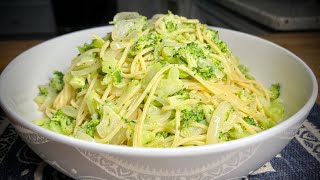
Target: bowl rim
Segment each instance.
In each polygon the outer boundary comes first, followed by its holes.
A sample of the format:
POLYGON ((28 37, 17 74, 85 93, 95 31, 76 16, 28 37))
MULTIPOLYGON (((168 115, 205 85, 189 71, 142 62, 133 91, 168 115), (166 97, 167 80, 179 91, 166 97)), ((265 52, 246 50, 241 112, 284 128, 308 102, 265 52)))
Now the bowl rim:
MULTIPOLYGON (((130 156, 153 157, 170 157, 193 156, 199 156, 216 152, 228 151, 239 148, 243 146, 252 145, 259 142, 262 139, 266 139, 282 131, 287 127, 292 125, 307 116, 316 101, 318 90, 318 86, 316 78, 313 72, 305 62, 293 53, 281 46, 269 41, 253 35, 238 31, 212 26, 208 26, 219 31, 225 31, 229 33, 235 33, 267 44, 283 51, 292 57, 296 61, 302 65, 306 70, 312 82, 312 94, 308 100, 299 111, 275 126, 271 128, 247 137, 222 143, 199 146, 170 148, 156 148, 134 147, 96 143, 74 138, 51 131, 36 125, 30 121, 26 120, 12 109, 5 105, 4 97, 0 96, 0 104, 6 114, 11 118, 16 120, 22 126, 53 141, 59 142, 66 145, 72 146, 76 148, 85 149, 92 151, 110 153, 114 154, 130 156)), ((93 31, 103 29, 109 30, 113 27, 109 25, 110 26, 103 26, 86 29, 69 33, 50 39, 28 49, 16 57, 5 67, 0 76, 0 95, 2 95, 1 90, 4 84, 3 76, 21 60, 19 57, 28 52, 47 43, 49 43, 62 38, 87 31, 93 31)))

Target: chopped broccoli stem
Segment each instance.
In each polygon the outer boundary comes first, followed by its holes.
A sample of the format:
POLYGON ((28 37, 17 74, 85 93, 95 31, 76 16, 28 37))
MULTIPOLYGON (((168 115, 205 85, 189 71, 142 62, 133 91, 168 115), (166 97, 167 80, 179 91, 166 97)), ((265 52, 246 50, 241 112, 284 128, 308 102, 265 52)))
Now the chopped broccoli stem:
POLYGON ((280 84, 278 83, 274 84, 273 83, 269 89, 270 95, 271 100, 277 99, 280 95, 280 84))
POLYGON ((186 109, 181 111, 181 127, 184 128, 188 128, 191 122, 200 122, 206 119, 204 114, 203 109, 199 108, 194 108, 196 109, 186 109))
POLYGON ((59 92, 63 89, 64 85, 64 83, 63 79, 64 75, 63 73, 58 71, 54 71, 53 74, 56 76, 52 78, 49 84, 49 86, 56 90, 58 92, 59 92))
POLYGON ((94 47, 90 44, 85 43, 83 46, 78 46, 78 50, 81 54, 82 53, 93 48, 94 47))
POLYGON ((156 137, 161 137, 166 138, 173 135, 173 134, 169 132, 163 131, 164 132, 160 132, 156 133, 156 137))
POLYGON ((247 116, 248 117, 244 117, 243 120, 249 124, 252 125, 256 126, 257 125, 255 120, 251 117, 247 116))
POLYGON ((204 52, 203 51, 200 46, 196 43, 194 42, 190 42, 192 43, 188 43, 186 46, 179 48, 177 52, 174 56, 178 59, 192 67, 196 67, 196 63, 197 64, 195 60, 199 59, 200 58, 205 58, 204 52))
POLYGON ((161 38, 160 38, 159 34, 155 32, 152 32, 148 34, 140 37, 134 44, 131 49, 131 55, 135 55, 136 54, 141 50, 146 48, 149 47, 156 45, 156 43, 160 41, 161 38))
POLYGON ((100 123, 100 120, 96 118, 93 118, 89 121, 87 121, 81 125, 81 128, 85 130, 85 133, 91 136, 92 138, 96 130, 96 126, 100 123))
POLYGON ((118 83, 122 82, 123 78, 122 74, 121 76, 121 71, 119 70, 117 70, 113 72, 112 75, 114 82, 118 83))
POLYGON ((63 110, 58 110, 50 119, 49 129, 50 129, 57 132, 67 135, 70 135, 73 131, 75 125, 75 121, 74 118, 71 117, 66 115, 61 111, 63 110), (61 129, 61 133, 60 131, 61 129))
POLYGON ((251 75, 249 73, 249 69, 243 65, 238 65, 239 70, 243 73, 241 74, 244 74, 246 78, 250 80, 254 80, 255 78, 251 75))
POLYGON ((41 85, 39 86, 38 87, 39 91, 39 95, 47 96, 49 92, 48 89, 48 87, 46 86, 41 85))
POLYGON ((188 99, 189 97, 190 90, 184 89, 182 89, 177 92, 173 94, 173 96, 178 95, 182 96, 183 99, 188 99))
POLYGON ((177 30, 177 24, 172 21, 169 21, 165 23, 165 26, 168 31, 168 32, 172 32, 176 30, 177 30))
POLYGON ((264 108, 267 116, 271 118, 273 120, 277 121, 281 120, 285 112, 285 109, 283 103, 279 100, 281 99, 276 99, 272 101, 269 107, 266 107, 264 108))

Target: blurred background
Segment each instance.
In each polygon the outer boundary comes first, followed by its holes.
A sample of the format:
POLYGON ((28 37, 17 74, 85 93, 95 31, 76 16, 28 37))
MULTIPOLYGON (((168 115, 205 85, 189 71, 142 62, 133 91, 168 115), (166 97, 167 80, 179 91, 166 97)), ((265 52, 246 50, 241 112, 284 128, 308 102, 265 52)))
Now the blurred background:
POLYGON ((206 0, 133 0, 69 0, 65 1, 59 0, 0 0, 0 39, 45 39, 70 32, 91 27, 107 25, 116 13, 122 11, 136 11, 143 15, 150 17, 154 14, 159 13, 166 13, 169 9, 174 13, 190 18, 196 18, 207 24, 237 30, 256 35, 261 35, 269 33, 280 32, 314 31, 320 29, 320 0, 270 0, 266 1, 262 0, 206 0))

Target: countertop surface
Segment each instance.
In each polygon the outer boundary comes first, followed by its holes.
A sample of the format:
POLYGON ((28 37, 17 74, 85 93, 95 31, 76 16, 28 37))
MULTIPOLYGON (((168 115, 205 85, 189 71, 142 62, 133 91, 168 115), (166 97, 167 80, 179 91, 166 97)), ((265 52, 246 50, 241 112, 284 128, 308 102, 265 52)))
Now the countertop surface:
MULTIPOLYGON (((301 58, 312 70, 316 77, 319 85, 320 83, 320 49, 319 51, 320 45, 320 32, 293 32, 287 33, 273 33, 264 35, 260 37, 271 41, 289 50, 301 58)), ((4 41, 0 41, 0 73, 6 66, 6 65, 18 55, 29 48, 38 44, 45 40, 6 40, 4 41)), ((317 99, 317 103, 320 104, 320 96, 318 95, 317 99)))

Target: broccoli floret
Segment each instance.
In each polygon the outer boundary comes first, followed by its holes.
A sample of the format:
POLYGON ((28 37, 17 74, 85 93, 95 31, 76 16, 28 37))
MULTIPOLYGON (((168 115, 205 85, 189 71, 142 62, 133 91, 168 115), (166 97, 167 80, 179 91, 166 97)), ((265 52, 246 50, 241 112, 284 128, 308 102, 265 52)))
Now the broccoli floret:
POLYGON ((212 61, 207 59, 206 58, 204 51, 197 43, 193 42, 190 43, 183 47, 179 48, 174 56, 177 59, 185 63, 204 79, 208 80, 209 79, 213 78, 215 74, 215 69, 214 65, 212 61))
POLYGON ((95 130, 96 132, 96 127, 100 122, 100 120, 98 118, 94 117, 89 121, 87 121, 81 125, 81 128, 84 129, 85 133, 91 136, 92 137, 93 137, 95 130))
POLYGON ((277 121, 281 120, 285 112, 285 109, 283 103, 279 100, 281 99, 276 99, 272 101, 269 107, 265 107, 264 109, 267 116, 271 118, 273 120, 277 121))
POLYGON ((174 56, 175 57, 179 60, 180 60, 185 63, 189 65, 188 66, 192 68, 197 67, 197 60, 200 58, 205 58, 205 56, 204 52, 198 44, 194 42, 190 42, 192 43, 189 43, 185 46, 178 49, 178 50, 174 56))
MULTIPOLYGON (((120 88, 124 87, 126 84, 122 75, 122 73, 120 69, 117 69, 113 72, 112 72, 111 76, 113 84, 115 87, 120 88)), ((109 79, 107 77, 106 81, 109 79)), ((108 76, 107 74, 106 78, 107 76, 108 76)))
POLYGON ((65 115, 62 111, 63 110, 58 110, 50 119, 49 129, 50 129, 57 132, 62 133, 66 135, 70 135, 73 131, 75 124, 75 119, 69 116, 65 115), (60 131, 61 129, 61 132, 60 131))
POLYGON ((38 105, 39 107, 44 103, 46 99, 46 95, 39 95, 35 97, 34 100, 38 105))
POLYGON ((219 132, 219 142, 226 142, 230 140, 230 137, 229 133, 225 133, 219 132))
POLYGON ((216 44, 219 48, 221 51, 222 52, 228 54, 232 53, 231 52, 229 48, 225 42, 221 40, 218 40, 218 42, 216 42, 216 44))
POLYGON ((252 117, 247 116, 243 118, 244 121, 251 125, 257 126, 255 125, 257 125, 256 122, 252 117))
POLYGON ((181 22, 178 16, 177 16, 171 13, 173 12, 169 11, 168 10, 168 14, 163 18, 163 22, 165 27, 165 30, 168 32, 172 32, 178 29, 178 23, 180 23, 181 22))
POLYGON ((194 69, 198 75, 199 75, 204 79, 206 80, 211 79, 214 77, 214 72, 215 74, 214 68, 212 62, 208 61, 204 59, 202 59, 198 61, 198 67, 194 69))
POLYGON ((82 46, 79 46, 77 47, 79 52, 82 53, 93 48, 94 47, 90 44, 86 43, 82 46))
POLYGON ((101 48, 103 46, 104 42, 103 40, 99 39, 96 39, 92 40, 91 46, 93 46, 95 48, 101 48))
POLYGON ((177 30, 177 24, 172 21, 169 21, 165 23, 165 26, 168 32, 172 32, 176 30, 177 30))
POLYGON ((113 85, 119 88, 123 87, 125 85, 125 81, 123 81, 123 78, 121 70, 118 68, 117 67, 117 61, 113 58, 109 58, 111 59, 103 60, 102 63, 102 72, 105 73, 106 73, 101 83, 102 85, 106 85, 113 82, 113 85))
POLYGON ((131 55, 135 55, 136 54, 141 50, 145 48, 153 46, 159 42, 161 38, 160 37, 156 32, 152 32, 148 34, 141 37, 136 41, 131 49, 131 55))
POLYGON ((204 121, 206 120, 204 112, 202 108, 196 108, 194 109, 185 109, 181 111, 181 117, 180 115, 181 121, 181 127, 184 128, 188 128, 191 122, 199 122, 204 121))
POLYGON ((205 32, 206 35, 210 38, 212 42, 216 44, 216 45, 221 51, 222 52, 227 54, 231 54, 231 51, 225 42, 219 39, 219 36, 218 31, 210 29, 207 29, 205 32))
POLYGON ((81 91, 85 90, 89 88, 89 84, 88 83, 86 79, 85 84, 82 88, 81 86, 81 91))
POLYGON ((113 81, 117 83, 121 83, 123 79, 123 77, 120 70, 117 70, 113 72, 112 75, 113 81))
POLYGON ((83 46, 79 46, 77 47, 79 52, 82 53, 91 49, 96 48, 101 48, 104 43, 101 39, 94 39, 90 44, 86 43, 85 42, 83 46))
POLYGON ((172 95, 174 96, 179 95, 183 98, 181 99, 187 99, 191 96, 189 96, 190 90, 184 89, 182 89, 177 92, 172 95))
POLYGON ((243 65, 238 65, 239 70, 243 73, 241 74, 244 74, 246 78, 250 80, 254 80, 255 78, 251 75, 249 73, 249 69, 243 65))
POLYGON ((274 84, 273 83, 269 89, 270 95, 271 100, 277 99, 280 95, 280 84, 278 83, 274 84))
POLYGON ((117 60, 116 62, 115 58, 109 58, 107 59, 102 61, 102 72, 104 73, 111 74, 116 70, 117 66, 117 60))
POLYGON ((236 125, 235 127, 231 128, 232 129, 228 131, 228 136, 226 136, 230 139, 228 140, 233 140, 243 138, 248 136, 251 135, 248 131, 245 130, 245 128, 242 128, 241 125, 236 125))
POLYGON ((113 80, 112 76, 111 76, 108 74, 106 74, 101 82, 102 85, 107 85, 112 82, 112 78, 113 80))
POLYGON ((38 86, 39 92, 39 96, 47 96, 49 92, 48 87, 43 85, 39 85, 41 86, 38 86))
POLYGON ((54 71, 53 73, 55 76, 56 77, 52 78, 49 84, 49 86, 56 90, 58 92, 59 92, 63 89, 64 85, 64 83, 63 79, 64 75, 63 73, 58 71, 54 71))
POLYGON ((156 133, 156 137, 161 137, 166 138, 173 135, 173 134, 169 132, 163 131, 164 132, 160 132, 156 133))

